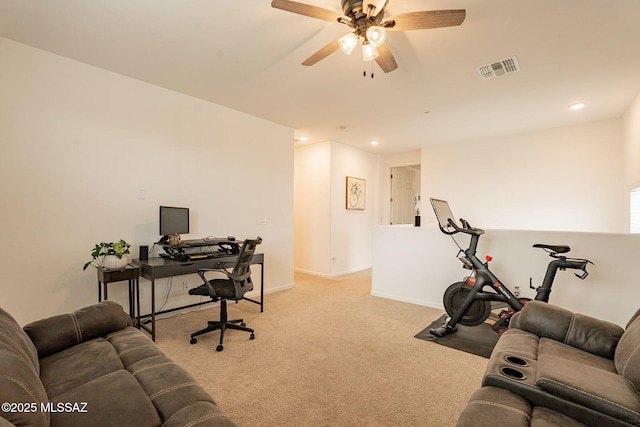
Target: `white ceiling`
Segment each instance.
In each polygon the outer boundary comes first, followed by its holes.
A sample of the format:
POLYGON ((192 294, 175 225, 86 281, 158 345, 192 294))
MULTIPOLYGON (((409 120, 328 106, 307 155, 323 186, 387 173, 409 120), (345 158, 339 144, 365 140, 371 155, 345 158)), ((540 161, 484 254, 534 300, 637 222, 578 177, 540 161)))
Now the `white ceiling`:
MULTIPOLYGON (((467 9, 466 21, 459 27, 389 33, 387 40, 400 68, 386 75, 374 64, 375 78, 363 77, 363 64, 358 51, 347 57, 339 51, 310 68, 299 64, 330 41, 350 31, 348 27, 271 8, 269 0, 0 0, 0 36, 144 81, 210 101, 294 128, 296 137, 308 135, 311 142, 333 140, 378 153, 398 153, 426 145, 562 126, 621 116, 640 89, 640 0, 389 0, 386 15, 422 10, 467 9), (512 56, 517 57, 522 71, 483 82, 475 68, 512 56), (585 110, 569 111, 568 105, 577 101, 587 102, 585 110), (368 143, 373 140, 381 142, 376 148, 368 143)), ((340 0, 305 0, 310 4, 341 12, 340 0)))

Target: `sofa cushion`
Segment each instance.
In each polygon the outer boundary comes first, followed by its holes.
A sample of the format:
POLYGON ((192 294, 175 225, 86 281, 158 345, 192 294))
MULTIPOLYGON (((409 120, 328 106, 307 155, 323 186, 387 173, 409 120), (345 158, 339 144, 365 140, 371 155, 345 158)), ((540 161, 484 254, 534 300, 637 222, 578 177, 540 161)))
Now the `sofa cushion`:
POLYGON ((162 424, 153 404, 135 379, 128 371, 121 369, 94 379, 55 397, 50 404, 65 403, 76 403, 80 405, 79 410, 52 412, 51 417, 51 427, 79 427, 116 425, 120 427, 156 427, 162 424))
POLYGON ((532 407, 530 403, 525 399, 504 389, 492 387, 482 387, 473 393, 466 407, 463 411, 456 425, 458 427, 471 427, 495 425, 500 425, 502 420, 509 420, 508 426, 513 427, 528 427, 530 424, 532 407))
POLYGON ((93 340, 87 341, 45 358, 41 360, 41 378, 50 399, 90 381, 115 371, 125 369, 117 353, 111 344, 103 338, 98 338, 93 340))
POLYGON ((549 354, 566 359, 577 361, 584 364, 613 373, 617 373, 613 360, 595 355, 586 351, 564 344, 548 338, 541 338, 539 344, 539 354, 549 354))
POLYGON ((568 401, 573 402, 634 425, 640 425, 640 400, 632 383, 624 378, 617 374, 593 367, 574 360, 567 359, 549 354, 540 354, 538 361, 535 385, 545 391, 568 401))
POLYGON ((59 315, 37 321, 27 325, 23 328, 37 348, 39 357, 42 358, 71 347, 82 342, 103 336, 114 331, 123 329, 132 324, 131 318, 126 314, 121 306, 114 302, 106 300, 98 304, 92 305, 68 314, 59 315))
POLYGON ((201 427, 209 426, 222 427, 232 427, 236 426, 217 406, 210 402, 201 401, 192 404, 181 409, 173 415, 168 420, 163 423, 163 427, 186 427, 190 426, 201 427))
POLYGON ((143 334, 137 329, 131 327, 108 335, 105 338, 115 349, 125 368, 129 368, 133 364, 139 361, 156 356, 163 356, 164 354, 156 344, 147 336, 143 334))
POLYGON ((629 325, 619 341, 614 358, 615 365, 618 373, 633 383, 636 389, 640 389, 640 319, 637 319, 629 325))
POLYGON ((134 376, 153 403, 162 420, 172 426, 180 426, 195 425, 199 426, 214 425, 236 425, 222 414, 211 397, 185 370, 170 359, 145 335, 133 328, 128 328, 111 334, 105 337, 117 352, 127 370, 134 376))
POLYGON ((565 427, 585 427, 585 425, 567 416, 547 408, 536 406, 532 409, 531 423, 531 427, 556 427, 560 426, 565 427))
POLYGON ((495 426, 524 427, 555 427, 559 426, 566 427, 585 427, 583 424, 567 416, 543 407, 533 406, 525 399, 509 391, 500 388, 490 387, 483 387, 474 392, 455 426, 460 427, 495 426))
POLYGON ((524 306, 515 323, 522 330, 566 344, 605 358, 613 359, 616 346, 624 331, 621 327, 612 323, 569 311, 560 307, 538 301, 531 301, 524 306))
POLYGON ((155 406, 162 419, 166 420, 173 416, 176 412, 194 402, 203 401, 215 404, 213 400, 205 390, 182 368, 163 355, 140 361, 130 367, 130 371, 143 388, 155 406))
MULTIPOLYGON (((36 350, 29 338, 12 317, 5 311, 0 308, 0 402, 34 405, 29 407, 38 410, 30 411, 19 410, 13 411, 3 411, 0 415, 0 420, 4 419, 16 425, 43 426, 49 426, 49 415, 45 412, 40 411, 40 404, 47 401, 47 395, 39 378, 40 368, 36 350)), ((5 421, 0 421, 1 426, 5 421)))

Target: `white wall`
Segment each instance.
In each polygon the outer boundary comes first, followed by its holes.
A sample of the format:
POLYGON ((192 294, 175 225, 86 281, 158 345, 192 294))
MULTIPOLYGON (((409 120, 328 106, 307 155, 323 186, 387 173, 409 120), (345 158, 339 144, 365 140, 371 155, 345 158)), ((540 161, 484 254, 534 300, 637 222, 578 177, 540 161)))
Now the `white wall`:
POLYGON ((625 195, 625 231, 629 231, 629 202, 628 191, 635 187, 640 186, 640 94, 638 94, 626 112, 623 118, 624 138, 624 183, 626 192, 625 195))
MULTIPOLYGON (((293 286, 293 170, 292 129, 225 108, 0 38, 0 194, 2 198, 0 260, 1 281, 0 304, 21 323, 81 307, 97 301, 96 270, 81 271, 95 242, 123 239, 133 243, 132 252, 137 257, 139 244, 150 245, 158 239, 158 206, 162 204, 190 207, 192 228, 187 238, 234 235, 240 238, 260 236, 265 240, 259 250, 265 254, 265 287, 268 292, 293 286), (257 218, 267 218, 267 225, 256 225, 257 218), (144 190, 145 200, 139 200, 139 191, 144 190)), ((195 300, 167 279, 157 282, 159 306, 169 296, 166 308, 195 300)), ((126 305, 125 283, 110 286, 110 297, 126 305)), ((198 276, 187 276, 195 286, 198 276)), ((148 293, 148 281, 140 284, 148 293)))
POLYGON ((295 147, 295 221, 295 266, 296 270, 322 276, 331 277, 365 269, 371 267, 371 252, 373 219, 378 205, 377 190, 380 186, 376 172, 378 156, 332 141, 295 147), (365 210, 346 210, 345 205, 347 175, 366 179, 365 210))
POLYGON ((612 232, 625 232, 624 183, 622 163, 623 151, 622 119, 612 119, 577 126, 443 145, 424 147, 422 153, 422 178, 423 222, 434 220, 428 201, 430 197, 448 199, 454 215, 470 220, 472 224, 482 228, 527 229, 612 232))
POLYGON ((339 275, 370 268, 371 264, 372 230, 374 222, 375 190, 379 185, 376 179, 375 170, 375 155, 332 141, 331 163, 331 275, 339 275), (362 178, 366 180, 365 210, 346 210, 346 180, 347 176, 362 178))
POLYGON ((309 272, 323 272, 328 275, 331 270, 331 159, 331 142, 324 142, 295 147, 294 164, 294 265, 296 269, 309 272))
MULTIPOLYGON (((626 231, 625 184, 640 180, 640 168, 636 165, 640 151, 640 103, 637 99, 624 118, 607 120, 575 126, 440 146, 425 146, 422 152, 423 228, 382 226, 374 230, 373 280, 372 291, 374 295, 442 308, 442 296, 446 287, 468 275, 455 256, 458 249, 435 225, 435 217, 428 204, 428 197, 448 199, 454 214, 487 231, 480 241, 479 256, 493 255, 492 269, 508 287, 519 286, 523 296, 534 297, 535 293, 527 288, 531 276, 536 287, 541 283, 549 259, 539 250, 531 247, 534 243, 567 244, 572 247, 571 256, 588 258, 596 264, 589 267, 590 275, 583 283, 568 272, 559 272, 551 296, 551 303, 623 325, 638 308, 639 291, 635 279, 635 266, 640 255, 640 235, 618 234, 626 231)), ((456 237, 465 248, 469 239, 460 234, 456 237)))
MULTIPOLYGON (((517 230, 487 230, 481 238, 477 255, 482 260, 486 254, 493 257, 490 268, 503 283, 513 290, 518 285, 523 297, 535 298, 535 291, 529 289, 529 277, 533 279, 534 286, 540 286, 550 258, 540 249, 532 248, 533 243, 566 244, 572 248, 568 255, 591 260, 595 264, 588 267, 589 275, 583 282, 574 276, 571 271, 558 271, 550 297, 550 302, 574 311, 611 321, 623 326, 640 306, 640 290, 636 277, 636 265, 640 255, 640 235, 623 234, 517 230)), ((374 246, 372 295, 443 309, 442 300, 444 291, 450 284, 460 281, 470 274, 456 258, 457 246, 435 226, 418 227, 404 226, 377 226, 374 231, 374 246)), ((468 246, 468 238, 458 233, 455 238, 464 249, 468 246)))

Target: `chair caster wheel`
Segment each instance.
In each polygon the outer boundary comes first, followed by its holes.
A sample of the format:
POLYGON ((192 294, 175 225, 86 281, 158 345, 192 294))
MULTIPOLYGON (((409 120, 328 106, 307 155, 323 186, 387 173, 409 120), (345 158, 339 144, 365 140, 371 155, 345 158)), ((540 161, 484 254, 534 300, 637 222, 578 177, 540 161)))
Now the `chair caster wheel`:
POLYGON ((216 351, 220 352, 223 351, 223 345, 219 345, 216 347, 216 351))
POLYGON ((252 333, 250 335, 250 340, 254 340, 255 339, 255 335, 256 334, 252 333))
POLYGON ((190 345, 191 344, 193 345, 197 343, 197 339, 194 337, 192 337, 190 341, 190 345))

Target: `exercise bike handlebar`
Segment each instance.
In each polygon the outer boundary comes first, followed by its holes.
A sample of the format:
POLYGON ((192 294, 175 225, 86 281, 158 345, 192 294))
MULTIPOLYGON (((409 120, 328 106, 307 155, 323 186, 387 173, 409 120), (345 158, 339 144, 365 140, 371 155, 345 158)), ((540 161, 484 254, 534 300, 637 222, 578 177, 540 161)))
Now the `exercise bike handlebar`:
MULTIPOLYGON (((574 275, 582 280, 584 280, 588 275, 587 268, 586 270, 588 264, 593 264, 592 262, 586 259, 568 258, 560 260, 559 268, 563 270, 568 269, 580 270, 583 272, 582 274, 574 273, 574 275)), ((556 255, 555 258, 559 258, 556 255)))
POLYGON ((469 224, 465 219, 461 218, 460 221, 464 227, 459 227, 452 218, 448 218, 448 224, 456 231, 448 231, 441 228, 444 233, 449 235, 454 234, 460 232, 471 235, 475 236, 479 236, 485 233, 484 229, 475 228, 469 225, 469 224))

